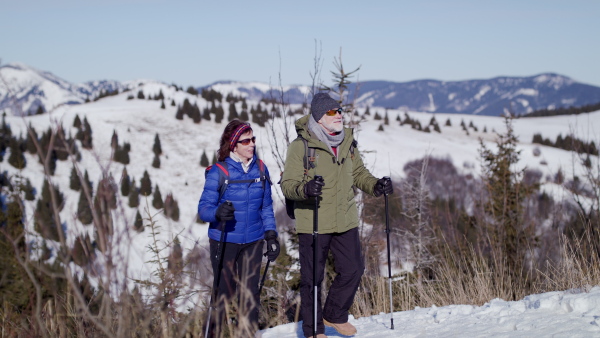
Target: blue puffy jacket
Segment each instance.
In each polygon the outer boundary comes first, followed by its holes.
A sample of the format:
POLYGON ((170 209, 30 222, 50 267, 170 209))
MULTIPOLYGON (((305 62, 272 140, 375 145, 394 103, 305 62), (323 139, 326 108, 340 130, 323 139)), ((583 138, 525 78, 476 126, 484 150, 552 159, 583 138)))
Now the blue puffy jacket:
MULTIPOLYGON (((203 221, 210 222, 208 233, 209 237, 214 240, 220 240, 221 231, 217 228, 219 223, 215 216, 218 206, 225 201, 231 201, 235 209, 234 215, 236 219, 226 222, 225 242, 243 244, 253 242, 264 238, 264 232, 268 230, 276 230, 276 227, 272 204, 271 187, 269 180, 262 182, 228 184, 223 196, 219 199, 219 168, 215 165, 208 172, 203 192, 198 205, 198 214, 203 221)), ((228 157, 224 160, 228 164, 229 181, 255 179, 260 177, 260 169, 256 155, 247 174, 244 172, 241 164, 228 157)), ((268 170, 265 165, 265 174, 269 177, 268 170)))

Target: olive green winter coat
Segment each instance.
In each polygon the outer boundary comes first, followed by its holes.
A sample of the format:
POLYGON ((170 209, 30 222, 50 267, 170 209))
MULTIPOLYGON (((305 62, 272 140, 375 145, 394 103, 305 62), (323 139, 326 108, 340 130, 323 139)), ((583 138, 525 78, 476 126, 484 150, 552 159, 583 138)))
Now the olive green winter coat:
POLYGON ((295 139, 289 146, 281 183, 281 188, 285 197, 295 201, 295 207, 296 229, 298 233, 312 233, 315 202, 314 198, 307 198, 304 193, 304 185, 316 175, 323 176, 325 184, 319 197, 318 233, 341 233, 358 226, 358 212, 354 196, 354 186, 372 195, 377 179, 365 168, 358 149, 354 147, 352 155, 351 146, 353 139, 353 129, 345 128, 345 138, 337 148, 338 158, 329 150, 326 144, 311 135, 308 130, 308 121, 310 114, 296 120, 296 130, 299 136, 307 140, 309 148, 315 148, 315 167, 308 170, 308 174, 304 176, 304 163, 305 149, 304 142, 299 138, 295 139))

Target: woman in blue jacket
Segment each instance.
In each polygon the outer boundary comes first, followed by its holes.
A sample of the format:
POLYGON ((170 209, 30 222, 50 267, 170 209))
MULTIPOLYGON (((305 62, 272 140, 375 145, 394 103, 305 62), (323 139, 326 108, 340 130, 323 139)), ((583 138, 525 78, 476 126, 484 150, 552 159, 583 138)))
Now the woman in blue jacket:
POLYGON ((218 151, 218 162, 210 168, 207 174, 204 189, 198 205, 198 214, 203 221, 211 223, 208 231, 212 266, 215 280, 216 298, 213 302, 218 305, 211 321, 210 330, 214 336, 219 336, 225 324, 225 303, 231 300, 237 295, 240 302, 238 320, 240 315, 247 315, 247 319, 254 330, 258 330, 259 284, 263 247, 263 242, 267 243, 267 258, 273 262, 279 254, 280 246, 278 241, 271 194, 271 184, 266 166, 255 156, 255 147, 256 141, 250 124, 235 119, 226 126, 220 140, 220 147, 218 151), (220 228, 223 223, 225 228, 220 228))

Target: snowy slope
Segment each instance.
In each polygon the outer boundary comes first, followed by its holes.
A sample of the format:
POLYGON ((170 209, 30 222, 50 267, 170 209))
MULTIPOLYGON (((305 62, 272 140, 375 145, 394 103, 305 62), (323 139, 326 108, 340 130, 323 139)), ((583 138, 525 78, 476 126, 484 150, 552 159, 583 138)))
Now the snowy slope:
POLYGON ((63 104, 68 105, 84 103, 87 98, 94 99, 102 90, 107 91, 122 90, 128 86, 115 81, 104 80, 100 81, 92 81, 82 84, 72 84, 49 72, 36 69, 21 63, 11 63, 0 67, 0 110, 5 109, 14 114, 19 110, 27 114, 34 114, 40 105, 47 112, 63 104), (15 110, 15 106, 20 107, 15 110))
MULTIPOLYGON (((131 91, 90 103, 71 106, 61 106, 50 114, 23 117, 7 116, 6 120, 16 135, 25 135, 25 126, 30 123, 40 136, 49 126, 61 124, 74 136, 76 129, 72 127, 75 116, 88 120, 92 127, 94 148, 90 151, 80 148, 83 158, 79 165, 82 171, 87 170, 95 190, 103 172, 110 173, 118 184, 124 165, 110 161, 111 151, 110 143, 113 130, 117 132, 120 146, 127 141, 131 146, 131 164, 127 166, 130 177, 135 178, 138 187, 144 170, 148 171, 154 188, 158 184, 163 198, 171 191, 180 206, 180 220, 175 222, 159 214, 155 218, 161 229, 160 239, 163 243, 178 236, 186 255, 196 246, 205 251, 207 226, 195 223, 196 208, 204 183, 204 168, 199 166, 200 156, 205 150, 210 160, 218 147, 218 141, 225 124, 202 120, 201 124, 195 124, 186 116, 183 121, 175 119, 176 107, 169 105, 173 99, 179 106, 187 98, 202 109, 210 105, 205 100, 161 83, 145 80, 140 87, 132 87, 131 91), (152 146, 156 133, 160 138, 163 151, 160 170, 151 166, 153 157, 152 146), (161 90, 165 96, 166 109, 160 109, 160 101, 150 100, 126 99, 130 94, 136 94, 141 89, 147 97, 157 95, 161 90)), ((424 133, 398 124, 396 116, 404 117, 404 111, 388 110, 390 122, 381 132, 378 128, 382 122, 372 119, 376 112, 384 117, 384 109, 372 108, 370 117, 357 130, 356 137, 367 165, 376 176, 402 177, 404 164, 429 154, 438 157, 449 157, 461 173, 478 175, 480 171, 478 153, 480 137, 492 150, 495 136, 492 130, 500 132, 504 130, 504 119, 497 117, 409 112, 411 118, 419 120, 425 127, 433 115, 441 126, 442 133, 424 133), (461 121, 474 124, 480 131, 466 134, 460 126, 461 121), (443 126, 450 119, 452 127, 443 126)), ((551 192, 555 198, 570 198, 569 194, 545 177, 553 177, 560 167, 568 179, 580 174, 580 167, 572 167, 573 154, 564 150, 531 144, 533 133, 541 133, 543 137, 554 140, 558 134, 565 135, 572 131, 582 139, 594 139, 600 129, 600 112, 571 116, 544 117, 514 120, 514 128, 521 141, 519 148, 522 152, 520 166, 539 169, 543 174, 543 188, 551 192), (532 156, 535 147, 542 149, 539 157, 532 156)), ((117 279, 125 283, 125 277, 142 279, 149 278, 155 266, 147 262, 153 258, 146 248, 152 242, 148 231, 139 234, 131 229, 136 210, 128 207, 125 197, 114 215, 116 220, 114 256, 118 257, 117 279)), ((75 216, 79 193, 69 189, 69 177, 72 165, 69 161, 59 162, 52 183, 59 186, 67 202, 60 216, 68 232, 67 241, 71 244, 77 234, 87 233, 92 237, 93 227, 81 225, 75 216)), ((266 163, 275 182, 281 173, 271 152, 271 146, 276 142, 283 146, 282 136, 278 136, 276 141, 270 140, 267 129, 254 125, 258 151, 266 163)), ((42 169, 36 158, 27 154, 27 166, 21 174, 30 179, 40 193, 43 180, 42 169)), ((139 210, 143 217, 159 213, 151 205, 151 196, 146 211, 143 198, 139 210)), ((0 163, 0 170, 13 174, 18 171, 5 161, 0 163)), ((281 193, 275 185, 273 191, 276 207, 281 207, 281 193)), ((34 202, 27 202, 27 215, 31 229, 34 202)), ((275 120, 276 127, 279 131, 283 120, 275 120)), ((247 101, 251 107, 258 102, 247 101)), ((241 112, 241 102, 236 109, 241 112)))
MULTIPOLYGON (((441 307, 417 308, 410 311, 397 312, 393 313, 394 323, 394 330, 390 329, 390 313, 356 319, 351 317, 349 321, 357 328, 356 338, 369 337, 385 338, 390 337, 560 337, 600 337, 600 286, 586 290, 572 290, 531 295, 519 301, 506 301, 499 299, 494 299, 480 307, 468 305, 453 305, 441 307)), ((262 331, 262 338, 292 338, 303 337, 301 326, 302 322, 282 325, 262 331)), ((325 333, 328 337, 344 337, 331 328, 327 327, 325 333)))

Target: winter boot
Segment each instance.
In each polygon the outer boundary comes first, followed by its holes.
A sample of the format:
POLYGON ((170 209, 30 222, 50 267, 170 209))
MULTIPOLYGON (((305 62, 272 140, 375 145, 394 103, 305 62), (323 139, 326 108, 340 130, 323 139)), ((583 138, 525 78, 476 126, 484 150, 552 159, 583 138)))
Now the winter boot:
POLYGON ((339 333, 346 336, 352 336, 356 334, 357 332, 356 328, 350 323, 349 322, 343 323, 333 323, 326 321, 328 320, 323 319, 323 323, 327 326, 332 327, 339 333))

